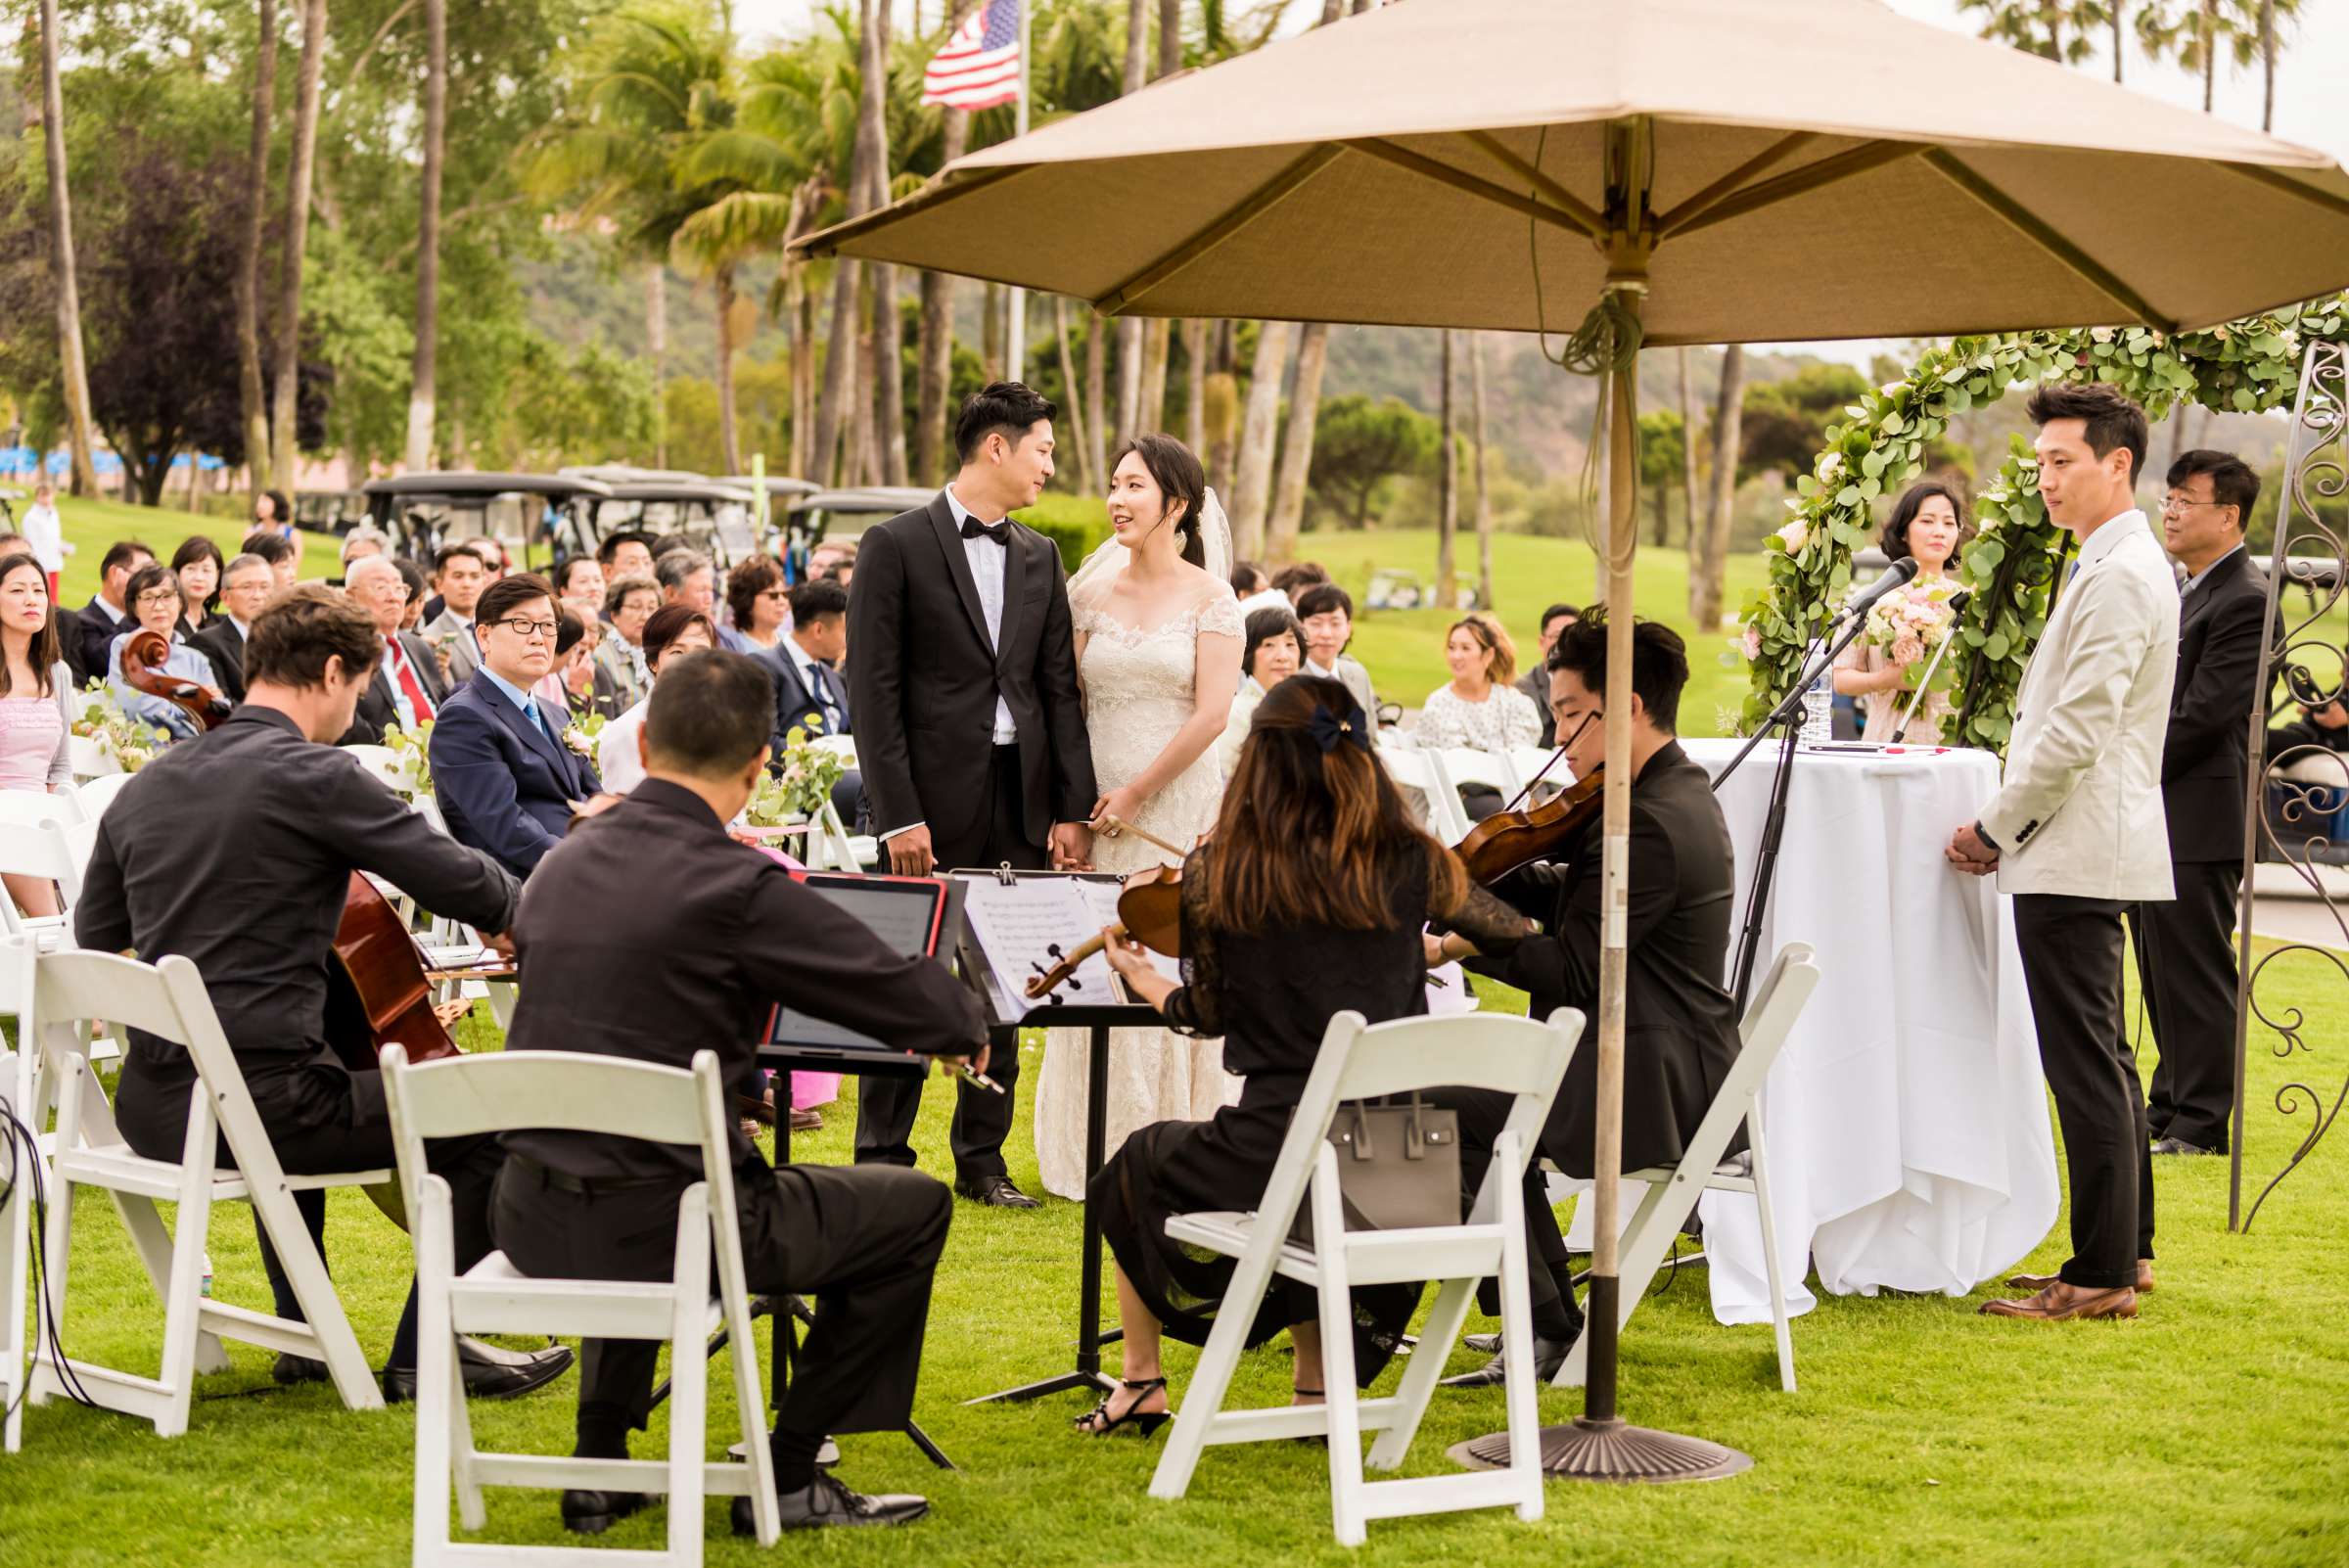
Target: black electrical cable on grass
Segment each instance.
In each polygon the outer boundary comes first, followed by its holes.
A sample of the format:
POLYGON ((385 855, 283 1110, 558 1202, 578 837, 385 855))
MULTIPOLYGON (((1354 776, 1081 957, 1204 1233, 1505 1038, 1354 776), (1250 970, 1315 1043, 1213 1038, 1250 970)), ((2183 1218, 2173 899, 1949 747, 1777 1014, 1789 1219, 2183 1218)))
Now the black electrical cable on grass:
MULTIPOLYGON (((64 1351, 56 1312, 50 1305, 48 1283, 51 1276, 46 1256, 46 1185, 36 1132, 21 1119, 12 1101, 0 1095, 0 1146, 6 1149, 5 1180, 0 1186, 15 1201, 23 1202, 22 1189, 28 1186, 32 1200, 31 1250, 39 1288, 35 1293, 34 1338, 36 1345, 45 1342, 67 1395, 76 1403, 93 1409, 102 1408, 81 1384, 64 1351)), ((29 1392, 29 1376, 24 1388, 18 1390, 10 1407, 0 1417, 12 1415, 24 1404, 29 1392)))

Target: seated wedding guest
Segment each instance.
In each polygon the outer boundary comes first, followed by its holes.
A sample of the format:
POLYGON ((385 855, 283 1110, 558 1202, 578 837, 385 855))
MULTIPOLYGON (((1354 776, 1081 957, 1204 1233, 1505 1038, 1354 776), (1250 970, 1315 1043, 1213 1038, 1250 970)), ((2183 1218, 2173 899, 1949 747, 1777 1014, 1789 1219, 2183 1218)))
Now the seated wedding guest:
MULTIPOLYGON (((781 863, 729 839, 722 826, 743 808, 762 776, 771 718, 770 678, 748 658, 700 651, 667 665, 639 732, 644 780, 634 792, 551 853, 532 879, 513 938, 527 975, 506 1049, 586 1051, 684 1068, 702 1048, 718 1052, 728 1093, 756 1095, 758 1027, 778 1000, 921 1055, 984 1057, 984 1023, 975 996, 937 960, 904 957, 793 879, 781 863)), ((812 1296, 816 1310, 777 1409, 770 1444, 785 1527, 906 1524, 928 1510, 920 1497, 862 1497, 814 1464, 827 1434, 900 1430, 910 1419, 933 1278, 951 1218, 947 1188, 918 1172, 875 1165, 773 1167, 740 1135, 731 1145, 747 1279, 753 1293, 812 1296)), ((680 1193, 704 1175, 695 1150, 543 1130, 510 1133, 493 1215, 494 1236, 516 1268, 530 1275, 667 1279, 680 1193)), ((643 1341, 590 1341, 584 1346, 575 1453, 625 1458, 629 1432, 646 1425, 659 1347, 643 1341)), ((571 1491, 560 1505, 568 1529, 592 1535, 650 1504, 644 1494, 571 1491)), ((734 1499, 735 1532, 753 1530, 749 1499, 734 1499)))
POLYGON ((806 576, 808 580, 832 580, 844 589, 849 589, 858 551, 857 539, 834 537, 819 541, 810 551, 806 576))
POLYGON ((1303 562, 1293 564, 1280 570, 1271 579, 1271 586, 1290 600, 1293 608, 1307 589, 1327 583, 1331 580, 1326 570, 1316 562, 1303 562))
MULTIPOLYGON (((773 677, 775 689, 775 725, 770 744, 779 761, 791 729, 798 726, 810 736, 852 734, 847 683, 838 670, 847 649, 848 591, 835 581, 816 577, 790 591, 791 627, 770 651, 758 657, 773 677)), ((843 823, 853 832, 864 801, 860 771, 846 768, 832 790, 833 804, 843 823)))
POLYGON ((452 686, 465 684, 479 666, 480 655, 474 632, 479 602, 490 579, 484 558, 473 542, 442 547, 434 557, 434 584, 443 607, 437 612, 427 604, 424 636, 444 657, 444 671, 452 686))
POLYGON ((423 724, 434 722, 447 694, 432 651, 420 636, 398 629, 409 598, 409 586, 392 559, 381 554, 361 557, 350 565, 344 592, 369 613, 383 645, 373 679, 362 693, 350 727, 338 740, 337 745, 382 744, 387 731, 394 725, 410 735, 418 734, 423 724))
MULTIPOLYGON (((1370 719, 1342 683, 1300 675, 1280 683, 1263 698, 1211 837, 1186 857, 1179 895, 1183 984, 1163 977, 1140 946, 1115 939, 1107 953, 1128 987, 1184 1034, 1222 1038, 1225 1070, 1245 1076, 1241 1099, 1203 1122, 1162 1122, 1134 1130, 1093 1179, 1088 1192, 1115 1257, 1123 1350, 1123 1383, 1076 1425, 1095 1437, 1132 1426, 1146 1435, 1166 1420, 1170 1403, 1161 1357, 1162 1336, 1203 1346, 1230 1282, 1235 1263, 1167 1239, 1168 1216, 1199 1210, 1248 1210, 1259 1205, 1332 1014, 1353 1009, 1374 1024, 1424 1012, 1423 927, 1437 917, 1501 953, 1527 938, 1527 919, 1469 882, 1455 856, 1417 829, 1370 747, 1370 719)), ((1252 1346, 1288 1327, 1294 1348, 1294 1403, 1318 1403, 1324 1392, 1315 1291, 1276 1277, 1247 1334, 1252 1346)), ((1387 1361, 1422 1292, 1413 1284, 1355 1291, 1357 1376, 1365 1387, 1387 1361)))
POLYGON ((587 757, 569 743, 568 712, 545 713, 530 691, 550 669, 560 624, 551 588, 542 576, 518 573, 486 588, 478 602, 475 631, 480 664, 474 677, 441 704, 428 749, 436 797, 449 832, 460 843, 484 850, 515 875, 525 877, 562 837, 575 813, 601 808, 601 786, 587 757))
POLYGON ((183 598, 177 576, 168 568, 151 561, 128 579, 126 590, 135 620, 115 637, 109 649, 105 668, 112 699, 127 715, 151 724, 171 740, 190 739, 201 730, 198 721, 174 702, 134 688, 123 678, 122 649, 139 630, 154 631, 167 639, 169 651, 161 666, 162 672, 219 690, 217 677, 205 654, 189 644, 179 628, 183 598))
POLYGON ((126 590, 132 575, 155 562, 153 552, 137 540, 122 540, 110 545, 101 562, 102 587, 78 613, 77 646, 68 651, 69 661, 78 661, 76 671, 83 684, 94 684, 107 677, 110 651, 116 637, 134 625, 126 590))
POLYGON ((1234 563, 1229 581, 1239 602, 1238 607, 1243 620, 1260 609, 1276 608, 1293 613, 1293 606, 1288 596, 1273 586, 1261 566, 1251 560, 1234 563))
POLYGON ((1516 688, 1524 693, 1541 716, 1541 732, 1537 744, 1546 749, 1554 747, 1556 743, 1548 703, 1546 658, 1561 631, 1580 621, 1582 614, 1580 607, 1562 602, 1551 605, 1543 612, 1539 636, 1539 658, 1517 679, 1516 688))
POLYGON ((190 638, 216 622, 225 561, 218 544, 207 535, 190 535, 176 549, 170 563, 183 590, 182 631, 190 638))
POLYGON ((664 607, 679 605, 711 617, 715 625, 714 569, 709 558, 687 546, 679 546, 657 556, 654 576, 660 586, 664 607))
MULTIPOLYGON (((101 820, 74 918, 77 941, 90 949, 193 959, 277 1158, 290 1174, 317 1174, 391 1167, 395 1161, 380 1073, 348 1066, 338 1045, 371 1060, 371 1037, 345 1038, 344 1016, 327 1008, 333 945, 353 870, 375 873, 427 906, 496 937, 512 924, 519 889, 487 856, 451 842, 328 742, 348 728, 359 694, 372 681, 379 638, 367 614, 341 592, 308 583, 276 598, 253 624, 246 655, 247 700, 222 725, 142 767, 101 820)), ((183 1150, 196 1068, 190 1052, 132 1029, 115 1094, 115 1118, 130 1148, 153 1159, 176 1160, 183 1150)), ((503 1154, 493 1137, 432 1141, 427 1164, 451 1186, 455 1267, 468 1268, 490 1251, 488 1202, 503 1154)), ((476 1395, 517 1395, 547 1382, 571 1364, 567 1348, 522 1356, 459 1341, 464 1383, 476 1395)), ((410 1290, 383 1373, 387 1400, 412 1398, 417 1370, 417 1299, 410 1290)), ((302 1315, 266 1238, 261 1254, 281 1317, 302 1315)), ((272 1374, 282 1383, 326 1379, 323 1363, 285 1353, 272 1374)), ((313 1238, 322 1241, 326 1194, 294 1194, 313 1238)))
POLYGON ((649 576, 612 577, 605 593, 604 610, 609 635, 600 643, 597 656, 611 676, 623 709, 643 700, 650 688, 651 672, 640 645, 644 627, 661 604, 660 587, 649 576))
POLYGON ((1352 598, 1334 584, 1325 581, 1309 586, 1298 596, 1296 613, 1305 638, 1304 673, 1340 680, 1352 692, 1375 723, 1377 719, 1377 698, 1364 666, 1344 652, 1351 639, 1352 598))
POLYGON ((409 596, 400 630, 420 633, 425 621, 424 608, 431 591, 429 576, 416 562, 404 556, 394 556, 393 560, 409 589, 409 596))
POLYGON ((606 586, 603 569, 593 556, 576 555, 567 558, 557 564, 552 574, 552 580, 560 602, 579 610, 583 615, 600 618, 606 586))
POLYGON ((192 645, 206 656, 217 675, 219 690, 233 702, 244 701, 243 653, 253 625, 277 589, 269 564, 256 555, 240 554, 229 561, 221 574, 221 613, 210 624, 190 639, 192 645))
POLYGON ((371 556, 390 554, 390 539, 382 530, 372 526, 363 524, 353 529, 344 536, 341 547, 341 562, 346 583, 349 567, 357 560, 371 556))
POLYGON ((776 649, 792 622, 790 595, 781 567, 772 557, 759 555, 748 558, 729 573, 725 590, 732 625, 720 630, 734 635, 720 638, 731 651, 760 656, 776 649))
POLYGON ((569 604, 560 607, 565 629, 558 635, 559 648, 576 633, 576 643, 558 657, 566 703, 575 720, 596 715, 608 721, 623 711, 617 688, 595 656, 608 627, 595 615, 569 604))
MULTIPOLYGON (((1727 960, 1734 886, 1731 843, 1707 772, 1677 744, 1677 716, 1688 670, 1683 640, 1661 623, 1641 621, 1634 628, 1631 716, 1631 883, 1628 914, 1622 1160, 1625 1171, 1677 1162, 1724 1082, 1740 1043, 1733 1000, 1722 983, 1727 960)), ((1599 826, 1596 822, 1556 861, 1527 866, 1493 890, 1543 926, 1505 956, 1492 953, 1473 932, 1427 937, 1429 964, 1466 957, 1473 969, 1531 993, 1528 1014, 1539 1019, 1565 1005, 1597 1020, 1602 914, 1599 826)), ((1606 620, 1596 613, 1561 633, 1547 659, 1555 722, 1576 778, 1589 775, 1605 758, 1606 620)), ((1526 1179, 1535 1366, 1539 1377, 1553 1376, 1582 1329, 1566 1250, 1537 1166, 1526 1179)), ((1596 1050, 1578 1049, 1546 1120, 1539 1150, 1572 1177, 1592 1175, 1596 1050)), ((1449 1088, 1432 1097, 1459 1111, 1463 1186, 1472 1193, 1481 1183, 1511 1102, 1507 1094, 1449 1088)), ((1487 1367, 1447 1381, 1453 1386, 1484 1386, 1503 1381, 1497 1355, 1487 1367)))
MULTIPOLYGON (((645 624, 642 646, 647 662, 654 673, 654 689, 665 664, 716 646, 716 628, 708 615, 680 605, 670 605, 656 612, 645 624)), ((651 698, 649 694, 607 725, 597 740, 598 772, 609 792, 625 795, 645 777, 639 755, 638 735, 647 714, 651 698)))
POLYGON ((1284 596, 1275 595, 1276 603, 1250 613, 1245 619, 1241 677, 1230 708, 1226 727, 1217 744, 1220 762, 1226 780, 1234 774, 1256 709, 1267 691, 1298 671, 1303 660, 1302 633, 1284 596))
MULTIPOLYGON (((52 793, 71 778, 69 739, 74 705, 71 673, 65 664, 48 594, 48 574, 35 556, 20 549, 0 557, 0 789, 52 793)), ((18 908, 28 916, 52 916, 61 912, 54 883, 8 874, 3 880, 18 908)))
MULTIPOLYGON (((1917 704, 1906 727, 1897 729, 1901 714, 1910 708, 1914 694, 1910 681, 1921 677, 1938 645, 1905 639, 1888 651, 1864 634, 1839 655, 1833 679, 1835 693, 1861 697, 1868 716, 1860 738, 1867 743, 1938 744, 1953 704, 1949 691, 1933 691, 1917 704)), ((1928 481, 1911 485, 1898 499, 1881 534, 1881 547, 1889 560, 1913 557, 1918 569, 1912 583, 1929 583, 1942 579, 1971 534, 1955 491, 1941 483, 1928 481)), ((1954 654, 1943 659, 1945 672, 1954 654)))
MULTIPOLYGON (((1449 631, 1445 650, 1452 680, 1427 697, 1412 735, 1418 747, 1429 749, 1460 748, 1501 755, 1537 744, 1542 726, 1531 701, 1513 684, 1516 651, 1497 619, 1486 613, 1472 613, 1455 622, 1449 631)), ((1487 784, 1465 784, 1458 790, 1470 820, 1480 821, 1502 807, 1501 792, 1487 784)))
POLYGON ((246 535, 239 545, 240 552, 260 556, 271 567, 274 586, 280 589, 291 586, 297 580, 299 564, 299 552, 295 540, 274 527, 256 527, 246 535))
POLYGON ((608 585, 626 577, 651 578, 653 574, 652 535, 641 530, 623 530, 606 535, 597 546, 596 558, 608 585))

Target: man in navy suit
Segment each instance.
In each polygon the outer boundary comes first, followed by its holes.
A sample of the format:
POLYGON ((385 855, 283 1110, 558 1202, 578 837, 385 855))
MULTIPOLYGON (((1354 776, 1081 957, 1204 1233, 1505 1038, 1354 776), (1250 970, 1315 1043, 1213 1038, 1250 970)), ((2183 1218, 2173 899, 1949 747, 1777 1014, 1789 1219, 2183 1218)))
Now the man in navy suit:
POLYGON ((478 601, 474 628, 481 667, 439 709, 429 749, 437 801, 450 833, 459 843, 483 850, 518 876, 526 876, 563 837, 574 814, 593 814, 618 798, 605 795, 589 759, 565 744, 569 714, 561 710, 543 713, 530 692, 552 667, 558 624, 555 595, 542 576, 517 574, 491 584, 478 601))
MULTIPOLYGON (((770 766, 780 767, 790 730, 797 726, 810 736, 852 734, 852 722, 846 683, 836 669, 847 647, 846 619, 849 591, 833 580, 817 579, 802 582, 790 592, 792 626, 771 648, 755 656, 773 679, 776 699, 770 766)), ((835 785, 831 797, 843 823, 854 832, 864 794, 859 772, 849 768, 835 785)))

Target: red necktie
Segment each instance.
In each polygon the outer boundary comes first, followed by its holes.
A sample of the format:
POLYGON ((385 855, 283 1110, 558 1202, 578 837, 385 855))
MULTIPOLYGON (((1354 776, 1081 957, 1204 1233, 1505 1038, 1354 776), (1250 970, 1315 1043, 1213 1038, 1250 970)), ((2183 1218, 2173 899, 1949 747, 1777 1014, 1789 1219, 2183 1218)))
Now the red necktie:
POLYGON ((435 711, 413 670, 402 647, 394 641, 392 645, 395 674, 409 701, 418 723, 433 721, 435 711))

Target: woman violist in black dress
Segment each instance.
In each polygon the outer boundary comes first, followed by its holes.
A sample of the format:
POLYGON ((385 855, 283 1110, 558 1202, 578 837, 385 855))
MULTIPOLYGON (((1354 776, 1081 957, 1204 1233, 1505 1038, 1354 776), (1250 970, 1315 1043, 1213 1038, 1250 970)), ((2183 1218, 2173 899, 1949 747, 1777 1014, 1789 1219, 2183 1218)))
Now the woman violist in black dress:
MULTIPOLYGON (((1272 688, 1257 709, 1212 837, 1186 858, 1181 885, 1182 985, 1153 970, 1139 946, 1113 941, 1108 955, 1132 992, 1158 1008, 1176 1031, 1224 1039, 1224 1067, 1247 1080, 1240 1101, 1204 1122, 1163 1122, 1136 1130, 1094 1178, 1090 1193, 1115 1257, 1123 1337, 1124 1384, 1077 1425, 1097 1436, 1129 1426, 1147 1435, 1165 1421, 1169 1404, 1161 1362, 1161 1335, 1204 1345, 1235 1265, 1170 1241, 1163 1226, 1172 1213, 1249 1210, 1259 1204, 1332 1015, 1354 1009, 1373 1024, 1424 1012, 1425 923, 1440 917, 1487 951, 1507 950, 1529 933, 1526 918, 1468 882, 1454 854, 1419 830, 1370 749, 1370 720, 1340 681, 1297 675, 1272 688)), ((1313 1292, 1276 1276, 1248 1332, 1252 1347, 1287 1326, 1293 1340, 1295 1400, 1311 1404, 1322 1397, 1321 1349, 1313 1292)), ((1354 1292, 1357 1372, 1365 1386, 1385 1364, 1416 1305, 1419 1289, 1396 1284, 1354 1292)))

